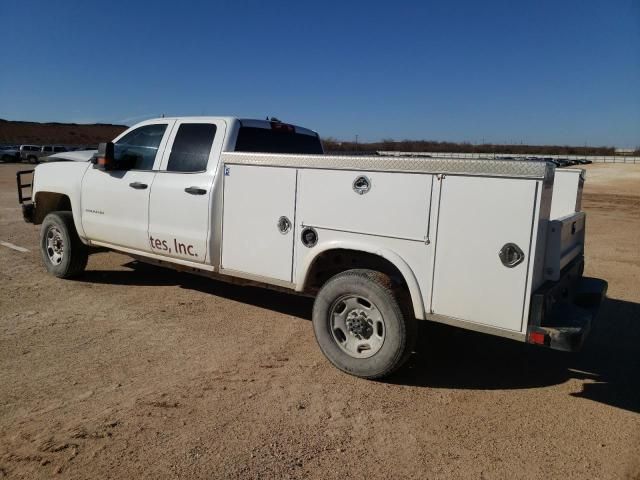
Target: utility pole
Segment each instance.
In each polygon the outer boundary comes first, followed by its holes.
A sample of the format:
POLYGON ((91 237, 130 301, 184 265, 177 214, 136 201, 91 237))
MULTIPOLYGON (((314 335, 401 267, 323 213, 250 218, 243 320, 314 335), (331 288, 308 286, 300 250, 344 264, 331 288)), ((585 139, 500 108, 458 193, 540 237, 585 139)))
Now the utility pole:
POLYGON ((356 133, 355 138, 355 148, 357 152, 358 150, 358 136, 356 133))

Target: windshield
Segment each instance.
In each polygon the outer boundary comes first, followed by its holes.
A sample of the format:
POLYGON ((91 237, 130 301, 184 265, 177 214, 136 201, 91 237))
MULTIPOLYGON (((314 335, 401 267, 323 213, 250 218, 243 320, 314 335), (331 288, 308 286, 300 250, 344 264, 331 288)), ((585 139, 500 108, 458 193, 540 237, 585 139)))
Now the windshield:
POLYGON ((319 154, 323 153, 321 142, 317 135, 311 135, 296 133, 293 129, 284 131, 265 128, 243 126, 240 128, 236 142, 235 151, 249 152, 319 154))

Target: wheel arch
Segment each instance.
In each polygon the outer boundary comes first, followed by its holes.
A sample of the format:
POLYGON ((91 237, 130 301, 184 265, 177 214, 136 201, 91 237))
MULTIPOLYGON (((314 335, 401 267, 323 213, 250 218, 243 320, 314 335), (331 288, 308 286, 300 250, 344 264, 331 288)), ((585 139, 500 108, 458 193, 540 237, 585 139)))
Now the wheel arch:
POLYGON ((35 193, 34 201, 35 205, 34 216, 34 224, 41 224, 46 216, 50 213, 56 211, 69 211, 73 213, 70 197, 63 193, 47 191, 39 191, 35 193))
POLYGON ((424 302, 418 282, 412 270, 405 260, 397 253, 389 249, 376 247, 363 242, 341 241, 335 241, 314 247, 313 255, 308 255, 301 259, 301 263, 296 269, 296 291, 312 291, 334 275, 343 271, 355 268, 369 268, 381 271, 393 277, 397 276, 404 284, 410 297, 414 314, 417 319, 425 319, 425 313, 424 302), (338 257, 342 257, 341 262, 335 262, 338 257))

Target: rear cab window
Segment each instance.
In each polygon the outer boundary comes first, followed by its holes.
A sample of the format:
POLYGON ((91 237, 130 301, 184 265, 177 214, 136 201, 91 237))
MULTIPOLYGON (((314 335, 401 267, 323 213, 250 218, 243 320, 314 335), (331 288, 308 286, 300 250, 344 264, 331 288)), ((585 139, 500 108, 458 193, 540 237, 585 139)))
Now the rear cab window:
POLYGON ((173 172, 201 172, 206 170, 209 157, 215 136, 216 132, 216 125, 209 123, 182 123, 179 127, 173 143, 168 161, 166 170, 173 172))
POLYGON ((305 129, 300 129, 294 126, 278 122, 264 122, 264 127, 251 124, 242 124, 239 130, 234 151, 243 152, 268 153, 301 154, 323 154, 323 150, 321 142, 317 134, 305 129))

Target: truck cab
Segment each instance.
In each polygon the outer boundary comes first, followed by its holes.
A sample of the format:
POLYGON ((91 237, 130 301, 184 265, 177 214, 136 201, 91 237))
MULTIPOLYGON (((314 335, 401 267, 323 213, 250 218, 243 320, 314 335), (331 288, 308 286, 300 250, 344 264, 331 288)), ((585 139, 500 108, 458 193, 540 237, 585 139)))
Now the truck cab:
POLYGON ((161 119, 145 122, 124 133, 114 141, 114 164, 127 164, 126 170, 90 168, 85 171, 80 189, 83 207, 81 217, 83 233, 94 244, 107 244, 123 248, 200 264, 211 264, 213 255, 211 209, 221 208, 222 198, 215 198, 214 182, 221 179, 221 152, 230 150, 255 151, 284 151, 288 153, 322 153, 322 147, 318 135, 314 132, 277 122, 215 118, 188 118, 184 119, 161 119))

